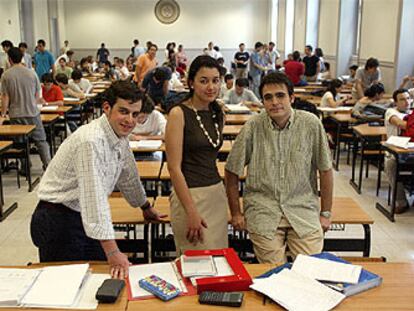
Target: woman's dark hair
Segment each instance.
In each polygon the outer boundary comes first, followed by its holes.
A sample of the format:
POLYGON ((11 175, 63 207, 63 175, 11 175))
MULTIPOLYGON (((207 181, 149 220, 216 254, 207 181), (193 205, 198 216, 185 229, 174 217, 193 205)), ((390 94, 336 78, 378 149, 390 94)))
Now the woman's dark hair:
POLYGON ((101 99, 108 102, 111 107, 114 106, 118 98, 124 99, 133 103, 137 102, 141 100, 142 101, 144 97, 142 92, 138 88, 136 85, 128 81, 116 81, 103 93, 101 99))
POLYGON ((337 93, 336 88, 342 87, 343 83, 340 79, 335 79, 331 81, 327 89, 327 91, 331 92, 334 98, 336 97, 337 93))
MULTIPOLYGON (((190 90, 188 96, 184 98, 185 99, 179 103, 181 103, 193 97, 194 93, 194 89, 192 87, 193 82, 198 71, 202 68, 216 68, 220 75, 221 66, 218 64, 217 60, 207 55, 200 55, 195 58, 192 62, 189 68, 187 80, 187 85, 190 86, 190 90)), ((215 99, 210 105, 211 109, 216 113, 219 124, 222 124, 224 119, 224 115, 223 111, 221 107, 215 99)), ((168 110, 170 110, 176 105, 174 105, 168 110)))
POLYGON ((324 56, 323 52, 321 48, 315 48, 315 55, 319 57, 323 57, 324 56))
POLYGON ((367 89, 365 90, 364 95, 370 98, 376 97, 375 96, 385 92, 385 89, 383 84, 381 83, 377 83, 372 85, 367 89))

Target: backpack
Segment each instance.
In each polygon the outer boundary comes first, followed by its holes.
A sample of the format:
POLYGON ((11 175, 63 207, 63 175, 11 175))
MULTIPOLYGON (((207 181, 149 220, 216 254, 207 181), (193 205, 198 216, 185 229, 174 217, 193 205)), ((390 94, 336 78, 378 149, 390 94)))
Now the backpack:
POLYGON ((307 111, 314 114, 319 118, 319 111, 318 111, 316 106, 313 104, 303 100, 295 99, 294 103, 292 104, 292 108, 294 109, 307 111))

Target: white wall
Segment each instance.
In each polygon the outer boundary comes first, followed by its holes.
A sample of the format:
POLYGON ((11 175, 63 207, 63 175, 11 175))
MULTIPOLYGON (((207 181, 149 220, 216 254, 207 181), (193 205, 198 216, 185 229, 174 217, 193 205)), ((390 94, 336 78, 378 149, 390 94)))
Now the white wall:
POLYGON ((339 7, 339 0, 321 0, 320 3, 319 26, 318 47, 322 48, 325 55, 331 56, 336 55, 338 35, 338 29, 339 7))
MULTIPOLYGON (((278 7, 278 35, 277 46, 282 55, 281 54, 283 60, 284 57, 285 52, 286 54, 285 47, 285 26, 286 20, 285 22, 286 12, 286 0, 279 0, 278 7)), ((290 52, 291 51, 287 52, 290 53, 290 52)))
POLYGON ((20 44, 21 38, 20 26, 19 9, 19 0, 0 0, 0 42, 6 39, 12 41, 16 45, 20 44))
POLYGON ((294 31, 294 35, 293 50, 297 50, 302 51, 304 50, 306 33, 306 23, 307 17, 306 19, 307 11, 307 0, 296 0, 295 3, 295 12, 294 31))
POLYGON ((396 44, 399 2, 395 0, 364 0, 362 14, 360 57, 365 59, 371 57, 375 57, 382 61, 394 62, 396 44))
POLYGON ((257 40, 266 41, 270 38, 270 32, 269 10, 272 4, 267 0, 228 0, 224 1, 216 0, 178 0, 181 10, 180 17, 174 24, 170 25, 161 24, 154 15, 154 6, 157 1, 147 0, 124 0, 120 1, 112 0, 64 0, 65 11, 66 39, 70 40, 72 48, 97 48, 101 42, 105 42, 108 48, 129 48, 132 44, 132 40, 137 38, 142 42, 150 40, 163 47, 170 41, 181 43, 188 48, 204 48, 211 39, 222 48, 232 48, 237 49, 239 43, 244 41, 248 47, 252 47, 257 40))

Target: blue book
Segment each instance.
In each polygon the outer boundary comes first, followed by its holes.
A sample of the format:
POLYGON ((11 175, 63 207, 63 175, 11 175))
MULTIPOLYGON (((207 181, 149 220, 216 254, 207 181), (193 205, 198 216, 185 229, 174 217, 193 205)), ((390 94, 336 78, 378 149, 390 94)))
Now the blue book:
MULTIPOLYGON (((382 278, 379 276, 362 268, 358 283, 356 284, 342 283, 320 282, 342 293, 348 297, 378 286, 382 283, 382 278)), ((330 253, 324 252, 323 253, 312 255, 314 257, 338 262, 347 264, 351 263, 330 253)), ((290 263, 286 263, 259 276, 258 278, 264 278, 268 277, 273 274, 278 273, 284 269, 290 269, 293 265, 290 263)))

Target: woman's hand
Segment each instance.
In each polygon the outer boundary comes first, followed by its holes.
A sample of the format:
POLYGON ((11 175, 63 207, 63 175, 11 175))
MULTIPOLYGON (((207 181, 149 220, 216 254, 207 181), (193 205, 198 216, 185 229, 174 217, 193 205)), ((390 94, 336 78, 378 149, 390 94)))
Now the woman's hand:
POLYGON ((188 217, 187 234, 186 236, 188 241, 194 244, 195 246, 198 242, 202 242, 204 241, 204 237, 203 228, 208 228, 207 224, 203 218, 201 218, 197 211, 193 211, 187 214, 188 217))

